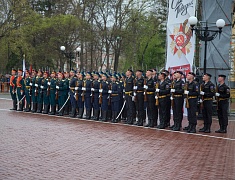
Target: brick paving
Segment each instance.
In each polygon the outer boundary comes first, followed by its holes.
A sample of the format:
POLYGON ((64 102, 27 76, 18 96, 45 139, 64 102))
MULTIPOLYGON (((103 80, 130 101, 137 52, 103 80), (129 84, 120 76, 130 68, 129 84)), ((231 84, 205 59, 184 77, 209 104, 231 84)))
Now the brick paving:
MULTIPOLYGON (((9 111, 11 105, 11 101, 0 99, 0 179, 86 179, 93 179, 97 180, 102 179, 118 180, 127 179, 159 180, 180 179, 193 179, 197 180, 204 179, 223 180, 235 179, 235 121, 229 121, 228 134, 218 134, 214 133, 206 134, 189 134, 182 132, 173 132, 169 130, 161 130, 118 124, 105 123, 44 115, 9 111)), ((213 120, 212 131, 218 129, 218 120, 213 120)), ((202 121, 198 121, 198 130, 202 125, 202 121)), ((184 125, 188 124, 185 118, 184 125)))

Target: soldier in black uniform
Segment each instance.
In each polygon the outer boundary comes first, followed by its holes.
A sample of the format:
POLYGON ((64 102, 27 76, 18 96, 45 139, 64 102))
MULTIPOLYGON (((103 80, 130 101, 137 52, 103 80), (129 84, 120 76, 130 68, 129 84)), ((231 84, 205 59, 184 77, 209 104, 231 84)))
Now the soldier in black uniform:
MULTIPOLYGON (((167 98, 166 110, 167 110, 165 126, 167 127, 170 126, 171 112, 171 105, 170 94, 168 94, 166 100, 167 98)), ((169 77, 169 73, 170 75, 169 71, 165 70, 163 71, 166 75, 166 79, 165 80, 168 84, 170 88, 171 86, 171 79, 169 77)))
POLYGON ((213 105, 213 97, 215 93, 215 85, 210 81, 211 77, 211 74, 207 73, 205 73, 203 77, 203 82, 200 86, 200 93, 203 105, 202 113, 204 122, 204 127, 200 129, 199 128, 199 132, 211 133, 210 132, 210 128, 212 123, 213 105))
POLYGON ((86 74, 86 79, 84 83, 84 87, 82 87, 83 92, 84 90, 85 101, 86 115, 85 119, 89 119, 91 118, 92 102, 92 90, 91 92, 92 85, 91 74, 92 73, 88 72, 86 74))
POLYGON ((30 84, 31 80, 29 71, 27 69, 25 72, 24 85, 25 89, 24 92, 25 90, 26 104, 26 110, 25 108, 24 112, 29 112, 31 108, 31 96, 30 98, 31 94, 31 88, 30 84))
POLYGON ((182 130, 188 130, 188 133, 196 133, 197 118, 196 114, 197 110, 197 104, 199 92, 199 87, 198 82, 194 81, 195 75, 193 72, 189 72, 187 76, 187 80, 188 80, 185 85, 185 89, 184 93, 186 96, 186 102, 188 117, 189 125, 182 130))
POLYGON ((13 108, 9 110, 17 110, 17 104, 16 89, 16 79, 17 81, 16 70, 14 69, 13 68, 11 72, 10 83, 10 92, 13 103, 13 108))
POLYGON ((180 129, 182 125, 183 108, 184 100, 183 93, 184 95, 184 82, 181 78, 183 73, 180 71, 176 71, 173 76, 174 77, 174 81, 172 82, 171 89, 172 96, 171 97, 171 101, 173 101, 173 116, 174 124, 172 129, 175 131, 180 131, 180 129))
POLYGON ((92 93, 93 99, 93 105, 92 103, 93 109, 93 117, 91 119, 95 120, 99 120, 100 109, 99 100, 99 93, 100 83, 101 83, 99 79, 99 72, 98 74, 97 72, 93 74, 93 81, 92 90, 91 88, 93 95, 92 93))
POLYGON ((144 116, 144 111, 145 113, 144 108, 144 81, 146 84, 146 80, 144 80, 143 75, 142 77, 143 71, 141 70, 137 70, 136 73, 136 78, 134 82, 134 93, 135 99, 136 109, 138 113, 138 122, 135 124, 138 126, 143 126, 144 116))
POLYGON ((71 112, 70 117, 74 117, 73 118, 76 116, 76 112, 77 102, 75 97, 75 93, 76 89, 74 89, 78 87, 76 87, 77 81, 77 77, 75 76, 75 72, 76 71, 72 70, 70 72, 70 80, 69 85, 70 91, 69 89, 70 99, 72 109, 71 112))
POLYGON ((127 118, 126 123, 129 124, 133 124, 134 110, 134 102, 132 97, 134 97, 133 94, 133 92, 134 80, 132 76, 133 72, 131 69, 128 69, 126 72, 126 77, 124 85, 125 89, 125 96, 126 104, 127 118))
POLYGON ((168 113, 169 113, 167 107, 167 103, 169 103, 168 96, 169 98, 170 92, 170 86, 166 79, 166 75, 167 76, 164 72, 161 72, 158 77, 160 82, 159 83, 159 88, 156 89, 156 92, 160 94, 159 95, 155 97, 158 98, 159 104, 159 114, 160 124, 156 127, 160 129, 165 129, 168 116, 167 112, 168 113))
POLYGON ((217 103, 217 109, 220 128, 221 129, 214 131, 217 133, 227 133, 228 119, 228 110, 229 104, 230 92, 230 88, 225 84, 225 80, 226 76, 224 75, 219 75, 218 80, 219 84, 217 88, 218 89, 215 95, 216 95, 217 103))
POLYGON ((70 79, 69 77, 70 73, 68 72, 64 72, 65 87, 65 99, 67 102, 66 103, 64 109, 64 115, 69 115, 70 107, 71 104, 69 100, 67 101, 68 98, 69 94, 69 89, 70 91, 69 87, 70 79))
POLYGON ((154 119, 154 113, 157 113, 153 110, 155 110, 155 90, 154 81, 152 77, 153 70, 151 69, 146 71, 146 76, 147 80, 146 81, 146 85, 144 85, 144 89, 145 89, 144 95, 148 97, 146 97, 147 99, 147 112, 148 120, 148 124, 145 125, 145 127, 154 127, 156 119, 154 119))

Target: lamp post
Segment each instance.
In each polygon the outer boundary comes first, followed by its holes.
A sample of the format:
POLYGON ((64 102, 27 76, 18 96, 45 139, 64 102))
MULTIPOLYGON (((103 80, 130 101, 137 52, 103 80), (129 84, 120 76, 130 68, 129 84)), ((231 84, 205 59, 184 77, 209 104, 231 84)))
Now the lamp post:
MULTIPOLYGON (((65 54, 66 58, 69 58, 70 64, 70 71, 72 68, 72 58, 74 58, 74 52, 68 52, 64 51, 66 50, 65 46, 61 46, 60 49, 64 56, 65 54)), ((76 48, 75 52, 76 50, 76 53, 80 52, 78 50, 80 49, 76 48)))
MULTIPOLYGON (((78 55, 77 58, 78 56, 77 63, 77 67, 76 68, 78 69, 79 62, 80 60, 80 55, 81 49, 82 48, 78 47, 77 46, 76 51, 78 55)), ((80 63, 81 63, 81 62, 80 61, 80 63)))
POLYGON ((195 16, 191 16, 188 20, 189 23, 191 27, 192 32, 195 31, 196 35, 199 39, 200 40, 205 42, 204 59, 204 65, 203 70, 204 74, 206 73, 207 59, 207 45, 208 41, 210 41, 214 40, 217 36, 219 33, 219 38, 222 31, 222 29, 225 25, 225 21, 222 19, 218 19, 215 23, 218 29, 218 30, 213 29, 209 29, 209 28, 208 24, 212 24, 207 22, 199 22, 198 24, 198 20, 195 16), (199 24, 198 25, 198 26, 195 25, 199 24))

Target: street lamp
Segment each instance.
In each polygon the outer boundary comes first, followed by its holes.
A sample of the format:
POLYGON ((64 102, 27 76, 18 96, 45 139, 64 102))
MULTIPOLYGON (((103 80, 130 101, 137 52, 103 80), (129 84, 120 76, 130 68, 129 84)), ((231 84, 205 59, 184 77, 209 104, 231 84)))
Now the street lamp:
MULTIPOLYGON (((80 57, 81 48, 79 47, 77 47, 75 51, 77 52, 75 53, 79 56, 77 56, 79 59, 77 59, 77 64, 76 68, 78 69, 79 61, 80 61, 80 57)), ((82 62, 80 62, 80 63, 81 63, 82 62)))
MULTIPOLYGON (((198 19, 194 16, 191 16, 188 20, 189 23, 191 27, 192 32, 195 31, 196 35, 199 39, 200 40, 205 42, 204 59, 204 74, 206 73, 207 55, 207 42, 210 41, 214 40, 217 36, 219 33, 219 38, 222 31, 222 29, 225 25, 225 21, 222 19, 218 19, 215 23, 218 29, 219 30, 215 30, 213 29, 209 30, 208 22, 200 22, 198 23, 198 19), (197 24, 200 26, 196 26, 197 24)), ((209 24, 211 24, 210 22, 209 24)))
MULTIPOLYGON (((65 46, 61 46, 60 49, 64 56, 65 55, 68 59, 69 57, 70 65, 70 71, 72 68, 72 58, 74 58, 74 52, 68 52, 64 51, 66 50, 65 46)), ((76 48, 76 52, 79 52, 78 49, 79 48, 76 48)))

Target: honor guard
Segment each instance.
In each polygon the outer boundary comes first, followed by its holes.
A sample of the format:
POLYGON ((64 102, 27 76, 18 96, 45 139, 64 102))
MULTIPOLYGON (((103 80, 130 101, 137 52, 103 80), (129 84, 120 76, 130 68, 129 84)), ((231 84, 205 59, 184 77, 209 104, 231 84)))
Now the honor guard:
POLYGON ((84 90, 82 89, 85 85, 85 79, 84 81, 85 74, 82 72, 77 74, 78 78, 77 86, 78 88, 78 95, 77 93, 78 97, 77 103, 78 109, 78 113, 77 118, 83 118, 84 108, 84 103, 85 97, 84 99, 85 95, 84 90))
POLYGON ((229 104, 230 92, 230 88, 225 84, 225 80, 226 76, 224 75, 219 75, 218 80, 219 84, 216 89, 217 89, 216 93, 217 109, 218 117, 219 121, 220 129, 215 131, 217 133, 227 133, 228 119, 228 112, 229 104))
POLYGON ((69 92, 70 96, 71 108, 72 108, 71 112, 70 117, 73 117, 73 119, 76 115, 77 100, 76 99, 76 93, 78 89, 77 84, 77 76, 75 75, 75 71, 73 70, 70 71, 70 75, 69 90, 70 88, 69 92))
POLYGON ((33 113, 35 113, 37 110, 37 92, 38 94, 37 87, 35 86, 37 79, 37 73, 39 73, 35 70, 32 70, 32 73, 30 85, 32 90, 31 98, 32 98, 33 107, 31 111, 33 113))
POLYGON ((120 82, 119 80, 121 87, 122 90, 121 94, 122 96, 120 104, 120 110, 123 109, 122 112, 122 120, 126 121, 127 113, 125 106, 124 108, 123 108, 125 97, 125 87, 124 86, 126 77, 127 76, 123 73, 119 75, 121 75, 120 82))
POLYGON ((143 71, 141 70, 137 70, 136 73, 136 79, 134 81, 134 93, 136 108, 138 115, 138 122, 135 124, 138 126, 143 126, 144 116, 145 111, 144 110, 144 85, 146 85, 146 81, 143 77, 143 71))
POLYGON ((65 82, 63 78, 64 78, 63 74, 62 73, 58 73, 58 77, 56 85, 56 89, 58 92, 58 106, 59 112, 58 116, 63 116, 64 114, 64 107, 63 107, 65 103, 65 95, 66 97, 65 92, 66 94, 65 87, 65 82))
POLYGON ((14 69, 13 68, 11 72, 10 83, 10 92, 13 103, 13 108, 9 110, 17 110, 17 104, 16 89, 16 80, 17 82, 16 70, 14 69))
POLYGON ((42 74, 44 73, 40 70, 38 70, 37 76, 35 84, 36 89, 37 93, 37 113, 41 113, 42 112, 42 108, 43 104, 42 105, 43 101, 43 93, 41 88, 42 78, 43 80, 42 74))
POLYGON ((186 105, 188 116, 189 125, 182 130, 188 130, 188 133, 196 133, 197 117, 196 113, 197 111, 197 106, 199 91, 199 86, 197 82, 195 80, 194 82, 195 75, 193 72, 189 72, 187 76, 187 81, 185 85, 185 89, 184 93, 186 97, 186 105))
POLYGON ((107 121, 108 104, 109 98, 108 100, 109 94, 108 95, 109 87, 110 86, 108 80, 107 82, 108 75, 105 73, 103 73, 102 76, 102 81, 100 86, 99 93, 100 93, 99 98, 101 98, 101 116, 100 120, 105 122, 106 121, 107 121))
POLYGON ((42 79, 40 88, 42 92, 43 96, 43 103, 44 107, 43 110, 43 114, 48 114, 49 110, 49 101, 48 86, 48 81, 49 83, 48 76, 49 76, 48 72, 44 72, 43 75, 43 79, 42 79))
POLYGON ((173 118, 174 124, 172 128, 175 131, 180 131, 181 126, 182 128, 183 113, 184 95, 183 97, 184 91, 184 82, 181 78, 183 73, 180 71, 175 71, 173 77, 174 79, 171 85, 171 99, 172 103, 171 103, 173 111, 173 118))
POLYGON ((215 94, 215 85, 210 81, 211 77, 211 74, 207 73, 205 73, 203 77, 203 82, 200 86, 200 92, 202 103, 201 101, 202 105, 203 103, 202 112, 204 123, 204 127, 200 129, 199 128, 199 132, 203 132, 208 133, 212 132, 210 130, 212 122, 213 108, 213 97, 215 94))
POLYGON ((69 82, 70 84, 69 72, 64 72, 64 76, 65 86, 65 100, 67 101, 64 107, 64 115, 69 115, 69 111, 70 107, 69 109, 70 105, 70 101, 68 100, 67 100, 69 96, 69 82))
POLYGON ((24 95, 24 83, 23 78, 22 76, 23 72, 20 68, 18 71, 18 74, 16 84, 17 95, 19 103, 19 107, 17 111, 23 111, 24 103, 24 97, 23 99, 24 95))
POLYGON ((119 110, 120 104, 119 106, 120 100, 120 96, 121 88, 119 82, 117 80, 117 75, 115 74, 114 73, 111 77, 111 89, 109 91, 111 104, 112 112, 112 118, 111 122, 115 123, 119 122, 117 120, 118 112, 119 114, 119 110))
POLYGON ((166 122, 168 121, 168 114, 167 116, 168 111, 167 107, 167 103, 169 103, 168 96, 169 98, 170 91, 170 87, 169 83, 166 78, 168 76, 163 72, 161 72, 158 77, 159 79, 159 84, 157 89, 156 87, 156 91, 157 95, 156 98, 158 99, 159 103, 159 114, 160 124, 156 127, 160 129, 165 129, 166 126, 168 126, 166 122))
POLYGON ((56 111, 56 81, 57 81, 55 77, 56 77, 56 72, 54 71, 52 71, 50 76, 50 80, 49 78, 47 85, 48 83, 49 102, 51 103, 49 103, 51 107, 51 113, 50 111, 49 115, 55 115, 56 111))
POLYGON ((92 102, 92 93, 91 89, 92 87, 92 83, 93 83, 91 79, 91 74, 92 73, 88 72, 86 74, 86 79, 84 83, 84 87, 82 87, 82 89, 84 93, 86 113, 86 115, 85 119, 89 119, 91 118, 92 102))
POLYGON ((134 98, 133 94, 134 80, 133 75, 132 77, 133 71, 130 69, 129 68, 126 72, 126 77, 124 85, 125 89, 125 96, 126 104, 127 118, 126 123, 129 124, 133 124, 134 110, 134 101, 133 96, 134 98))
POLYGON ((26 100, 26 109, 23 111, 28 112, 29 112, 31 108, 31 95, 32 91, 31 93, 31 88, 30 84, 32 80, 31 80, 29 71, 28 70, 26 71, 25 72, 24 85, 25 89, 24 89, 26 100))
POLYGON ((153 126, 157 123, 155 121, 157 120, 154 114, 157 113, 153 110, 155 110, 155 86, 154 79, 152 77, 153 70, 151 69, 146 71, 146 79, 147 77, 146 84, 144 86, 146 99, 147 101, 147 108, 148 124, 144 127, 155 127, 153 126))
POLYGON ((91 88, 93 95, 92 93, 93 102, 92 107, 93 105, 93 117, 91 119, 95 120, 99 120, 100 109, 99 98, 99 93, 100 83, 101 83, 99 79, 99 73, 97 72, 93 74, 93 81, 92 90, 91 88))

